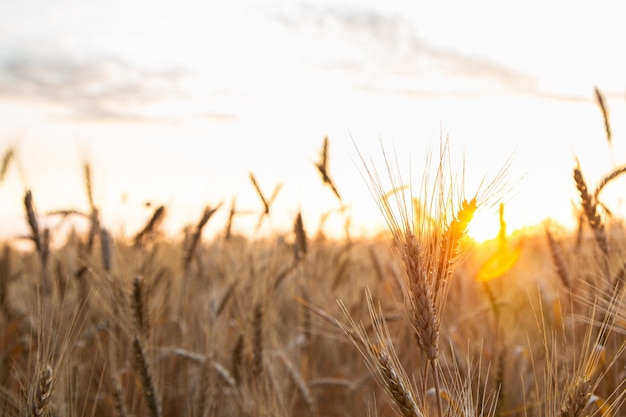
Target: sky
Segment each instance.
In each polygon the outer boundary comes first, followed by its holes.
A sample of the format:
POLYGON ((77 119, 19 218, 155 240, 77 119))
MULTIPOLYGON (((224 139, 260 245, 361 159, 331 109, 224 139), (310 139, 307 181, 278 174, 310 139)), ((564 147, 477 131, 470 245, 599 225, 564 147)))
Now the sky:
MULTIPOLYGON (((619 1, 576 2, 424 1, 213 1, 25 0, 18 2, 0 0, 0 152, 15 145, 17 162, 0 185, 0 237, 27 233, 22 204, 25 189, 31 189, 39 213, 68 208, 88 210, 81 172, 85 161, 92 166, 94 196, 107 228, 130 236, 142 227, 158 204, 167 206, 166 229, 174 234, 199 220, 204 207, 222 205, 208 226, 216 234, 224 227, 231 203, 236 197, 235 231, 253 231, 263 206, 250 181, 252 171, 265 195, 281 184, 269 216, 258 231, 289 230, 299 211, 311 233, 318 229, 322 215, 327 214, 326 233, 343 233, 346 217, 354 235, 385 226, 364 177, 359 152, 382 168, 381 147, 396 153, 401 173, 418 179, 430 149, 437 149, 441 137, 448 137, 458 172, 466 172, 466 193, 470 195, 482 178, 492 178, 508 161, 510 190, 502 196, 509 229, 538 224, 548 217, 568 227, 574 223, 572 203, 577 197, 571 174, 578 158, 588 183, 594 184, 613 167, 626 163, 626 61, 622 42, 626 37, 626 3, 619 1), (341 203, 321 181, 315 166, 325 136, 329 138, 329 171, 342 195, 341 203), (595 86, 606 96, 614 138, 608 143, 601 114, 594 98, 595 86)), ((482 239, 498 234, 497 207, 485 209, 471 233, 482 239)), ((616 213, 624 208, 618 180, 602 196, 616 213)), ((41 221, 51 228, 60 227, 58 216, 44 216, 41 221)))

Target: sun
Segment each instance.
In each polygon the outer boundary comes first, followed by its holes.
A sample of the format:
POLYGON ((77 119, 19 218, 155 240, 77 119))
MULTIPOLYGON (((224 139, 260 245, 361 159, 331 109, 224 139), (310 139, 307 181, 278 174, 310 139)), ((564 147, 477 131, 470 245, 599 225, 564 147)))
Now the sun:
POLYGON ((467 235, 473 240, 478 243, 482 243, 497 238, 499 233, 500 225, 497 213, 484 211, 476 213, 476 214, 468 226, 467 235))
MULTIPOLYGON (((541 217, 541 213, 528 213, 516 206, 512 205, 507 205, 501 204, 498 211, 490 210, 478 211, 468 226, 467 234, 473 241, 479 244, 498 239, 500 234, 504 232, 505 238, 519 233, 526 234, 534 234, 547 221, 551 219, 547 217, 541 217), (535 214, 533 217, 528 214, 535 214), (503 227, 503 232, 500 231, 503 227)), ((563 221, 559 223, 567 227, 574 227, 563 221)), ((558 218, 565 218, 563 216, 558 218)))

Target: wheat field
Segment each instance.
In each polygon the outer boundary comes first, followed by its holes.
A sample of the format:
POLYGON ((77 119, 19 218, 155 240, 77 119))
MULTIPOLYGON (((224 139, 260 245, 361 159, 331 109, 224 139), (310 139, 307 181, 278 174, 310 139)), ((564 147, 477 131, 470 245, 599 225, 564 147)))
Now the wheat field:
MULTIPOLYGON (((102 222, 92 196, 91 168, 85 163, 83 175, 90 212, 64 209, 51 213, 37 213, 35 194, 24 191, 25 239, 5 240, 0 251, 0 416, 346 416, 626 416, 626 312, 623 297, 626 276, 624 223, 603 204, 601 191, 626 170, 623 166, 610 169, 598 185, 587 184, 582 166, 572 165, 572 181, 578 191, 579 230, 571 232, 547 223, 529 233, 507 234, 505 206, 499 202, 507 169, 475 191, 458 186, 444 143, 420 186, 408 190, 389 156, 387 167, 372 167, 363 156, 363 172, 389 233, 371 237, 331 238, 305 230, 301 214, 294 219, 291 233, 261 238, 239 235, 230 229, 237 213, 234 201, 223 233, 209 239, 203 237, 203 228, 223 206, 207 207, 184 233, 183 241, 170 238, 159 230, 168 207, 158 206, 143 228, 130 236, 114 236, 102 222), (484 205, 500 205, 501 234, 494 240, 478 245, 466 235, 474 213, 484 205), (84 217, 90 228, 70 232, 63 245, 51 247, 51 231, 41 227, 42 216, 84 217)), ((342 201, 327 164, 328 137, 316 167, 323 183, 342 201)), ((279 188, 266 199, 252 172, 248 175, 264 206, 259 222, 271 215, 270 208, 279 188)), ((16 152, 10 148, 4 156, 0 180, 9 168, 16 152)))

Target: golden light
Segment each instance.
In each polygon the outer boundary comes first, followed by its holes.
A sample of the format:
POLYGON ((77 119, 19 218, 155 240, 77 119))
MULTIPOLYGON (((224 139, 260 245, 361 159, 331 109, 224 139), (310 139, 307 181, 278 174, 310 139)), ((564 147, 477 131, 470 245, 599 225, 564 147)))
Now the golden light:
POLYGON ((483 243, 490 240, 497 239, 499 231, 499 223, 497 214, 490 211, 489 212, 483 211, 476 214, 470 223, 467 232, 468 236, 477 243, 483 243))
POLYGON ((513 248, 509 248, 506 246, 502 246, 482 265, 476 276, 477 280, 482 282, 491 280, 500 277, 513 268, 519 259, 521 254, 522 246, 517 246, 513 248))
POLYGON ((514 267, 520 257, 522 250, 522 246, 520 242, 516 243, 515 246, 511 246, 508 240, 507 223, 504 214, 504 203, 500 203, 499 208, 499 225, 497 233, 497 249, 481 266, 476 276, 477 280, 483 282, 492 280, 501 277, 514 267))

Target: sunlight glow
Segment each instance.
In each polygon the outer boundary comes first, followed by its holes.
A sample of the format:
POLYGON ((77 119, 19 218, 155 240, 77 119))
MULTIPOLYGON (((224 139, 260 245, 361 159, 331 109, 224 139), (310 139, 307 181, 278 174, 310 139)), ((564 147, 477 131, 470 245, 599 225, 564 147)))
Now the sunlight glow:
POLYGON ((468 236, 478 243, 482 243, 489 240, 497 239, 499 230, 499 223, 497 214, 482 211, 477 213, 469 224, 467 231, 468 236))
POLYGON ((476 276, 476 279, 481 282, 489 281, 501 277, 514 267, 520 257, 522 249, 520 245, 514 248, 509 248, 505 246, 501 246, 481 267, 476 276))
MULTIPOLYGON (((260 4, 244 0, 220 4, 183 0, 175 6, 162 0, 147 4, 96 0, 88 6, 73 1, 63 7, 42 1, 39 9, 16 4, 0 17, 2 31, 0 64, 0 152, 16 143, 20 173, 0 186, 5 203, 0 217, 10 219, 21 216, 23 188, 31 188, 41 210, 85 205, 79 167, 85 162, 93 163, 96 197, 105 217, 140 224, 146 214, 142 201, 168 205, 172 230, 194 220, 205 205, 236 200, 244 212, 260 209, 246 173, 253 170, 267 189, 284 183, 267 223, 288 230, 297 212, 315 228, 323 214, 340 208, 323 186, 313 164, 324 136, 331 141, 330 167, 355 230, 376 230, 383 221, 356 167, 354 145, 367 156, 379 157, 380 143, 393 144, 401 164, 397 171, 419 184, 424 158, 442 137, 450 136, 451 149, 458 150, 467 165, 453 165, 467 182, 469 195, 485 175, 512 159, 511 192, 504 195, 510 232, 552 218, 569 227, 573 220, 571 200, 577 198, 570 174, 576 157, 593 185, 613 166, 626 162, 626 101, 622 92, 626 65, 611 48, 596 48, 623 37, 623 5, 578 6, 555 38, 552 23, 562 8, 531 2, 512 11, 493 0, 485 0, 485 9, 499 13, 499 19, 465 18, 470 9, 463 2, 397 2, 392 7, 354 2, 302 4, 269 0, 260 4), (595 103, 593 91, 596 85, 605 92, 615 141, 606 147, 602 117, 595 103), (536 20, 533 33, 520 37, 527 19, 536 20), (598 28, 589 23, 588 14, 604 15, 598 28), (555 50, 559 50, 559 61, 550 60, 555 50), (130 197, 122 205, 120 195, 130 197), (451 9, 464 11, 450 16, 451 9)), ((470 236, 477 241, 493 240, 498 234, 498 215, 483 209, 470 224, 470 236)), ((601 196, 613 209, 625 211, 616 183, 601 196)), ((345 218, 334 214, 336 222, 341 235, 345 218)), ((245 230, 250 222, 243 214, 237 223, 245 230)), ((0 231, 15 230, 12 219, 0 231)), ((224 220, 222 213, 216 213, 215 222, 224 220)))

